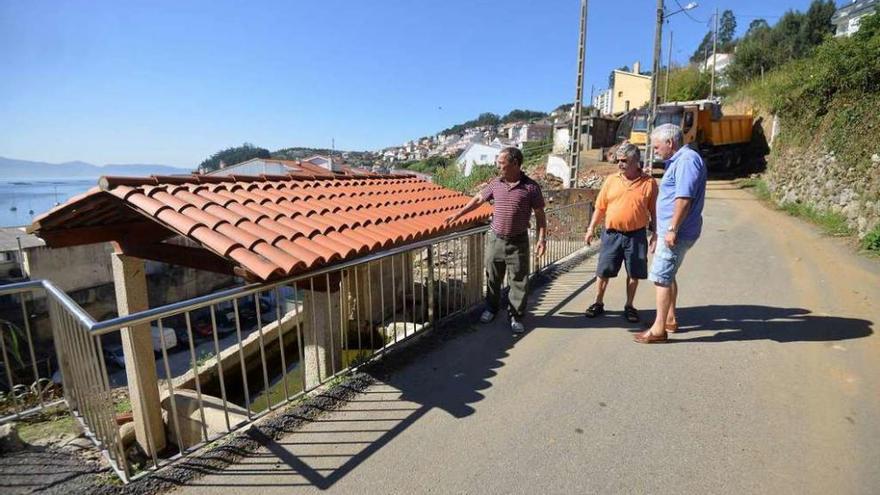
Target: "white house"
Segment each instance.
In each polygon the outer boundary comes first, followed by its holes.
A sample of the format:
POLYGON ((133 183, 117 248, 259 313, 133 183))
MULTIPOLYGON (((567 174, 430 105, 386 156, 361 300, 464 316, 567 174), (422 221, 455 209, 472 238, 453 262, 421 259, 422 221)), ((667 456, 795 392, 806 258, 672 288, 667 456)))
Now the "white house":
POLYGON ((291 172, 298 172, 302 170, 297 166, 297 162, 288 160, 254 158, 235 164, 226 166, 221 163, 221 167, 208 173, 207 175, 227 176, 232 175, 254 176, 265 175, 285 175, 291 172))
POLYGON ((733 62, 734 54, 730 53, 717 53, 715 56, 709 55, 701 71, 704 72, 711 72, 713 64, 714 62, 716 69, 716 75, 722 74, 729 65, 733 62))
POLYGON ((510 138, 518 144, 526 142, 550 140, 553 130, 552 124, 535 122, 533 123, 526 123, 519 127, 515 135, 510 138))
POLYGON ((491 165, 495 164, 496 157, 504 147, 497 145, 488 145, 480 143, 471 143, 462 153, 458 158, 456 162, 464 176, 469 176, 475 165, 491 165))
POLYGON ((850 36, 859 30, 861 21, 865 16, 875 14, 878 5, 880 5, 880 0, 852 0, 852 2, 838 9, 833 15, 830 22, 835 26, 835 36, 839 37, 844 36, 850 36))

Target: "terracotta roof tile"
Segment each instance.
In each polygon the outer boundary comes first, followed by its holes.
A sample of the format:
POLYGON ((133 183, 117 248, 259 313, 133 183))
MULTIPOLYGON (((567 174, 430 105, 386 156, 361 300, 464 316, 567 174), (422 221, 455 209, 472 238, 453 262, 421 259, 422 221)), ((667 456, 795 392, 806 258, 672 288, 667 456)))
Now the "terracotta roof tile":
POLYGON ((492 209, 484 205, 451 225, 444 224, 445 217, 468 202, 469 197, 411 176, 352 175, 340 176, 304 165, 305 173, 292 173, 286 176, 201 176, 132 178, 106 177, 101 179, 101 187, 68 202, 39 217, 32 228, 37 234, 90 225, 96 219, 124 222, 148 217, 176 233, 188 237, 205 248, 231 261, 260 279, 266 280, 304 272, 329 264, 487 221, 492 209))

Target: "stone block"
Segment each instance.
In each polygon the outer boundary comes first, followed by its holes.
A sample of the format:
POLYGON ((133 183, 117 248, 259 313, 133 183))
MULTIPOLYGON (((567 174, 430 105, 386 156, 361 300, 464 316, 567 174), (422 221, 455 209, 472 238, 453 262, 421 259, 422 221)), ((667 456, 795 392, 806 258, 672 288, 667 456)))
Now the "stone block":
POLYGON ((13 422, 0 425, 0 453, 4 453, 13 452, 24 448, 24 444, 18 435, 17 424, 13 422))
MULTIPOLYGON (((166 428, 172 440, 181 447, 186 448, 205 440, 204 429, 210 437, 227 432, 226 415, 222 399, 202 393, 202 404, 204 412, 204 425, 196 391, 187 389, 176 390, 173 399, 177 414, 177 424, 180 430, 178 435, 173 418, 174 409, 171 396, 167 396, 161 401, 162 408, 166 413, 166 428)), ((230 427, 234 428, 247 420, 247 410, 235 404, 227 402, 230 427)))

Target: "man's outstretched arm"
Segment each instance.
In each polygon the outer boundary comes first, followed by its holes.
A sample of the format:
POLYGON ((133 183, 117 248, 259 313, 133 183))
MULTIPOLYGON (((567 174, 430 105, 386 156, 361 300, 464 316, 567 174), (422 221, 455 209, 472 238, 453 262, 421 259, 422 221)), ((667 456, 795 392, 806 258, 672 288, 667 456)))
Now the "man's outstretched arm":
POLYGON ((478 193, 472 197, 468 203, 457 212, 449 216, 445 219, 445 223, 450 223, 455 221, 476 208, 480 205, 485 202, 482 197, 481 193, 478 193))

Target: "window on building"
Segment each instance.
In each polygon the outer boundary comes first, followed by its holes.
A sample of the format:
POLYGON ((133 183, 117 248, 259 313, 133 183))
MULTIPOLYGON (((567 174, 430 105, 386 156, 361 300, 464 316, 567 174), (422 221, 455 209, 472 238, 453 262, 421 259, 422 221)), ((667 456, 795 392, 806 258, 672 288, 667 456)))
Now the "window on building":
POLYGON ((618 97, 623 97, 623 92, 621 91, 618 92, 618 97))

